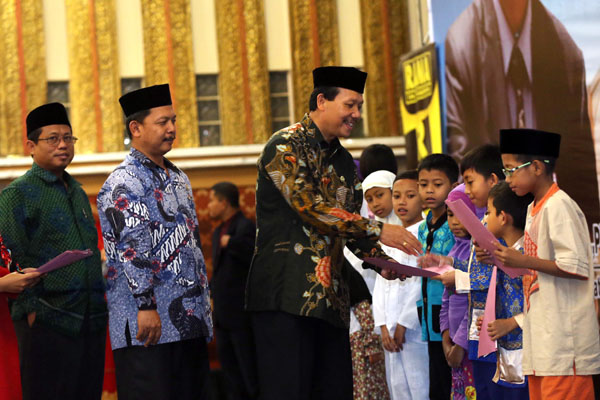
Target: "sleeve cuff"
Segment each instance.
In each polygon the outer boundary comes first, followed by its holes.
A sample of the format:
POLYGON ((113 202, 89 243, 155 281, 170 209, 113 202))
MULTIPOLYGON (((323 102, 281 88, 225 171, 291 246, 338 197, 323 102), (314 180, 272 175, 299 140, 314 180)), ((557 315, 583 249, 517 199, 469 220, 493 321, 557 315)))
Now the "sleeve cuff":
POLYGON ((513 317, 520 328, 524 327, 523 326, 524 320, 524 314, 522 313, 520 313, 513 316, 513 317))
POLYGON ((142 311, 145 310, 156 310, 157 306, 153 290, 149 290, 142 293, 132 295, 135 299, 138 310, 142 311))
POLYGON ((470 284, 469 273, 457 269, 456 271, 455 269, 455 287, 457 292, 460 293, 466 293, 470 291, 470 284))

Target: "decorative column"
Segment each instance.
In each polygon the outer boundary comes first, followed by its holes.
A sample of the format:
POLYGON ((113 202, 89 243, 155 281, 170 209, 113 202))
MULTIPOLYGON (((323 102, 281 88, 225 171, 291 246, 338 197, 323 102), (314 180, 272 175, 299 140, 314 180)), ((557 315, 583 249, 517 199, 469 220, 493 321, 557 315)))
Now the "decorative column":
POLYGON ((66 0, 66 7, 70 82, 69 87, 70 108, 71 112, 70 118, 74 134, 80 139, 77 145, 77 153, 91 153, 123 150, 123 122, 118 100, 121 94, 118 59, 115 0, 66 0))
POLYGON ((289 0, 292 61, 292 70, 294 113, 293 119, 298 122, 308 110, 308 103, 310 95, 313 89, 312 70, 318 66, 339 65, 340 60, 339 39, 337 16, 336 0, 289 0))
POLYGON ((181 147, 195 147, 200 146, 197 117, 197 106, 193 57, 190 0, 142 0, 145 70, 145 86, 169 83, 173 102, 173 106, 177 115, 177 135, 176 146, 181 147))
POLYGON ((394 0, 361 0, 361 8, 363 43, 365 66, 365 70, 368 74, 365 97, 365 105, 367 109, 369 129, 369 136, 395 136, 400 135, 401 127, 399 108, 400 79, 398 72, 400 56, 409 49, 408 40, 408 24, 406 2, 394 0))
POLYGON ((42 0, 0 0, 0 53, 2 57, 0 68, 0 156, 16 156, 25 154, 26 132, 25 120, 29 111, 46 102, 47 92, 45 50, 43 20, 42 14, 43 8, 42 0))
POLYGON ((264 7, 262 0, 219 0, 215 1, 219 60, 219 82, 221 129, 221 140, 223 145, 258 143, 266 141, 271 136, 271 115, 268 68, 267 64, 264 7))

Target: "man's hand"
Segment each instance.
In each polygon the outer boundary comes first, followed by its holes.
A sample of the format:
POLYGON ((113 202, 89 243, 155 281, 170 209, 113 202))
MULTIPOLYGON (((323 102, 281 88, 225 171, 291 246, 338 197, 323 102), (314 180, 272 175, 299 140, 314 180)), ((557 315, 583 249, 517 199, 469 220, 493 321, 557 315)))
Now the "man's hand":
POLYGON ((401 250, 410 255, 419 256, 422 250, 422 246, 418 239, 403 227, 398 225, 388 224, 384 224, 379 238, 380 242, 388 246, 400 249, 401 250))
POLYGON ((388 330, 386 326, 382 324, 381 329, 381 333, 382 342, 384 349, 390 352, 397 352, 398 350, 394 340, 390 335, 388 330))
POLYGON ((223 235, 220 240, 221 248, 226 248, 230 239, 230 235, 223 235))
POLYGON ((502 337, 506 335, 510 332, 518 327, 518 325, 513 317, 506 319, 498 319, 489 323, 488 326, 488 334, 492 340, 497 340, 502 337))
POLYGON ((499 243, 496 243, 497 251, 496 249, 494 253, 495 257, 507 267, 522 268, 527 268, 526 256, 521 253, 515 249, 504 246, 499 243))
POLYGON ((403 350, 403 344, 405 343, 406 339, 405 340, 406 327, 403 326, 399 324, 397 324, 395 329, 394 336, 394 341, 397 347, 400 351, 403 350))
POLYGON ((14 272, 6 275, 0 278, 0 292, 9 293, 21 293, 25 289, 33 286, 39 282, 41 275, 33 268, 25 268, 23 273, 14 272))
POLYGON ((36 317, 36 312, 32 312, 28 314, 27 317, 28 326, 31 328, 33 325, 35 321, 36 317))
POLYGON ((456 344, 454 344, 448 353, 447 358, 448 365, 452 368, 459 368, 461 364, 464 357, 464 349, 460 346, 456 344))
POLYGON ((145 342, 143 346, 155 345, 159 340, 161 336, 161 322, 159 314, 156 310, 139 310, 137 317, 138 329, 136 339, 141 342, 145 342))

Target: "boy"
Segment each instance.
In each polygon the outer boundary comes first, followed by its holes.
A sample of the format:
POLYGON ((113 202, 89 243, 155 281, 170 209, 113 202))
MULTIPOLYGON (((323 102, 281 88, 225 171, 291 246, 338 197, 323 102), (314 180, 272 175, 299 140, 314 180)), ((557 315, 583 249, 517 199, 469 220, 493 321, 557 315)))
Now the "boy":
POLYGON ((594 399, 592 375, 600 373, 600 341, 593 301, 593 263, 586 220, 579 206, 553 182, 553 174, 560 147, 560 135, 536 130, 520 129, 500 130, 500 147, 507 181, 514 192, 520 196, 530 193, 534 195, 534 202, 528 206, 524 244, 525 254, 504 246, 499 246, 494 255, 508 267, 525 267, 533 270, 533 275, 524 276, 525 314, 523 329, 523 371, 529 380, 530 399, 594 399))
MULTIPOLYGON (((418 399, 429 399, 428 344, 422 340, 416 302, 421 297, 421 277, 410 277, 403 281, 397 280, 387 280, 377 275, 373 297, 373 310, 375 326, 380 328, 385 351, 386 376, 392 400, 405 398, 418 399)), ((406 229, 414 235, 418 235, 419 226, 422 220, 422 203, 418 193, 418 174, 416 170, 402 172, 394 181, 391 202, 393 211, 406 229)), ((393 248, 386 247, 386 252, 400 263, 416 266, 416 258, 393 248)))
MULTIPOLYGON (((452 188, 456 186, 458 177, 458 165, 450 156, 443 154, 433 154, 424 158, 420 163, 418 169, 419 196, 426 207, 430 210, 427 215, 425 223, 421 224, 419 228, 419 239, 423 245, 423 252, 445 255, 451 250, 454 244, 454 237, 448 226, 445 201, 452 188)), ((424 278, 422 278, 422 298, 416 303, 420 310, 423 340, 428 342, 430 383, 430 399, 446 399, 450 398, 451 380, 451 374, 450 369, 446 361, 441 342, 442 338, 440 330, 440 313, 444 286, 441 282, 424 278)))
MULTIPOLYGON (((496 302, 495 306, 496 318, 486 328, 491 338, 498 341, 497 358, 497 367, 493 381, 502 387, 502 392, 512 399, 528 399, 527 383, 522 373, 522 332, 521 327, 523 319, 523 286, 521 277, 511 278, 501 270, 494 267, 497 275, 497 283, 496 288, 489 288, 496 291, 496 302)), ((521 252, 523 251, 523 234, 525 223, 527 206, 534 198, 530 195, 519 197, 513 193, 508 183, 501 181, 490 190, 486 216, 487 228, 496 237, 504 240, 507 246, 521 252)))

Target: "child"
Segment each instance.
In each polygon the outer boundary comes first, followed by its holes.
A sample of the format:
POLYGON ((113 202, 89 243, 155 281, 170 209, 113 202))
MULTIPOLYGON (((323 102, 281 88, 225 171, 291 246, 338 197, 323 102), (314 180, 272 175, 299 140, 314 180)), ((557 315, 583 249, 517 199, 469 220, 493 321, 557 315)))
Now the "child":
MULTIPOLYGON (((388 280, 378 275, 375 284, 373 299, 373 310, 375 326, 380 328, 385 351, 386 376, 390 393, 392 399, 429 399, 428 349, 421 337, 421 328, 416 304, 421 295, 421 277, 411 277, 404 280, 388 280)), ((417 236, 419 225, 422 220, 422 203, 418 194, 417 170, 400 173, 393 185, 392 200, 394 213, 401 221, 403 226, 417 236)), ((386 246, 386 253, 403 264, 416 265, 416 257, 386 246)))
MULTIPOLYGON (((368 300, 361 300, 351 306, 350 338, 352 354, 353 372, 353 385, 354 399, 358 400, 367 399, 390 399, 386 383, 385 364, 381 340, 374 330, 375 326, 373 312, 369 296, 374 293, 375 279, 384 279, 371 269, 364 269, 361 261, 348 250, 344 248, 344 253, 349 262, 360 275, 368 288, 368 300)), ((380 170, 369 174, 364 180, 362 184, 365 200, 376 219, 385 223, 400 223, 399 219, 393 215, 391 190, 395 177, 394 173, 384 170, 380 170)), ((351 291, 358 291, 359 283, 351 285, 351 291)), ((356 297, 356 294, 351 293, 351 297, 356 297)))
POLYGON ((592 375, 600 373, 600 341, 593 301, 593 265, 587 223, 579 206, 553 182, 553 174, 560 147, 560 135, 536 130, 514 129, 500 131, 500 145, 507 181, 514 192, 520 196, 530 193, 534 195, 534 202, 528 206, 524 242, 525 254, 501 245, 495 253, 496 257, 507 266, 533 269, 533 275, 524 275, 525 315, 523 326, 523 373, 528 376, 530 399, 594 399, 592 375))
MULTIPOLYGON (((442 301, 442 307, 440 315, 440 323, 442 334, 442 343, 447 362, 452 369, 452 400, 475 399, 476 395, 473 378, 473 368, 467 353, 468 340, 467 342, 469 307, 468 294, 464 292, 457 292, 454 288, 453 280, 444 290, 442 301)), ((451 210, 447 208, 448 224, 455 238, 455 244, 448 256, 464 261, 468 260, 470 253, 470 235, 451 210)), ((475 215, 476 207, 466 194, 464 184, 461 184, 450 192, 448 196, 449 201, 461 200, 475 215)))
MULTIPOLYGON (((522 373, 522 332, 521 327, 523 319, 523 286, 521 277, 512 279, 505 273, 495 267, 497 273, 496 300, 495 310, 496 318, 486 328, 492 340, 497 340, 497 367, 493 381, 506 388, 502 391, 512 399, 529 399, 527 383, 522 373)), ((503 239, 506 245, 520 252, 523 252, 523 233, 528 205, 533 199, 531 195, 519 197, 512 192, 508 183, 502 181, 493 187, 489 193, 486 217, 487 228, 495 237, 503 239)))
MULTIPOLYGON (((492 381, 496 368, 496 357, 495 353, 478 358, 479 332, 477 328, 477 320, 483 313, 493 269, 490 258, 485 255, 484 251, 475 246, 468 261, 454 260, 456 290, 469 293, 468 355, 473 364, 473 377, 478 398, 500 398, 504 389, 492 381)), ((500 152, 497 146, 487 144, 474 149, 467 153, 461 163, 461 169, 465 185, 465 192, 476 207, 486 207, 490 190, 504 177, 500 152)))
MULTIPOLYGON (((426 221, 419 226, 419 239, 423 245, 423 252, 447 255, 454 245, 454 238, 448 226, 445 201, 449 193, 457 183, 458 175, 458 165, 450 156, 442 154, 433 154, 424 158, 418 166, 419 194, 425 206, 429 208, 426 221)), ((451 380, 451 373, 444 354, 441 341, 442 339, 439 321, 444 285, 439 281, 422 278, 422 297, 417 303, 420 310, 422 329, 422 339, 428 342, 430 382, 430 399, 446 399, 450 398, 451 380)))

